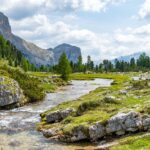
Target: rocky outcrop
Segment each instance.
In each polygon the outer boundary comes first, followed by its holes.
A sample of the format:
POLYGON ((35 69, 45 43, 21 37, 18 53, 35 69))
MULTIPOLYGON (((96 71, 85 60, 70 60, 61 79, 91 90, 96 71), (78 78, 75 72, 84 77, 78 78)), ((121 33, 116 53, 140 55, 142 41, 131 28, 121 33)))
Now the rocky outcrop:
POLYGON ((124 113, 120 113, 116 115, 109 119, 108 123, 106 127, 106 130, 107 134, 111 134, 114 133, 118 135, 122 135, 126 133, 127 132, 134 132, 139 130, 142 129, 142 119, 139 113, 135 112, 130 112, 126 114, 124 113))
POLYGON ((5 39, 10 41, 18 50, 22 52, 22 53, 29 61, 37 66, 44 65, 53 65, 57 63, 58 63, 59 58, 63 51, 64 52, 65 52, 69 60, 75 62, 73 63, 77 62, 78 57, 81 55, 81 51, 80 48, 73 46, 65 44, 60 45, 53 49, 45 49, 41 48, 34 44, 26 41, 23 39, 17 36, 12 33, 8 18, 4 14, 0 12, 0 35, 2 35, 5 39))
MULTIPOLYGON (((79 125, 72 128, 69 132, 64 132, 63 131, 67 130, 64 128, 68 128, 68 125, 67 125, 62 129, 58 129, 61 130, 62 130, 62 132, 64 133, 60 135, 59 138, 61 141, 70 142, 75 142, 85 140, 96 141, 101 138, 113 135, 120 135, 118 136, 124 135, 128 133, 140 132, 141 131, 146 131, 150 130, 150 115, 143 115, 137 112, 131 111, 132 112, 124 113, 119 113, 115 115, 109 119, 104 123, 98 122, 88 127, 83 125, 79 125)), ((70 109, 69 111, 65 111, 68 109, 61 111, 57 111, 53 113, 52 113, 48 116, 53 119, 50 120, 51 124, 53 122, 61 121, 62 119, 67 117, 73 110, 70 109), (64 112, 68 112, 63 116, 65 117, 61 117, 60 113, 61 114, 65 113, 64 112)), ((44 130, 44 134, 46 137, 48 133, 51 137, 55 136, 56 134, 55 130, 44 130)))
POLYGON ((71 108, 69 108, 61 111, 58 111, 60 110, 47 114, 46 117, 46 122, 49 123, 58 122, 62 120, 68 116, 73 112, 75 111, 71 108))
POLYGON ((15 107, 16 107, 20 105, 22 105, 22 104, 27 102, 27 100, 26 100, 22 90, 20 88, 17 82, 14 80, 10 78, 6 77, 2 76, 4 77, 0 77, 0 108, 7 108, 12 107, 10 108, 15 107))

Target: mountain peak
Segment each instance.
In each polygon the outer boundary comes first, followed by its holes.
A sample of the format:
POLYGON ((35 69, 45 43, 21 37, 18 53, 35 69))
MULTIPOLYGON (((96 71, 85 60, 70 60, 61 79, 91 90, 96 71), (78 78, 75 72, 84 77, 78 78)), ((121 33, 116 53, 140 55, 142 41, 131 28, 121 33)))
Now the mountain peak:
POLYGON ((1 12, 0 13, 0 31, 4 36, 5 38, 6 34, 10 34, 11 32, 11 27, 9 23, 8 17, 6 16, 1 12))
POLYGON ((69 44, 64 43, 62 44, 61 44, 57 46, 53 49, 54 55, 56 62, 57 64, 62 53, 65 53, 68 59, 73 62, 76 63, 78 61, 78 57, 81 56, 81 49, 79 47, 73 46, 69 44))

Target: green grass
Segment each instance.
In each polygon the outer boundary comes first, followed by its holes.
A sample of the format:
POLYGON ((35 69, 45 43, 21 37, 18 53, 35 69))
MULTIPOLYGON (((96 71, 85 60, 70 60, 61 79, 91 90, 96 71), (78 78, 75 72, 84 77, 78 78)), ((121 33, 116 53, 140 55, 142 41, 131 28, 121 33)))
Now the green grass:
POLYGON ((55 75, 55 74, 47 72, 28 72, 29 75, 36 77, 50 77, 54 75, 55 75))
POLYGON ((149 150, 150 148, 150 134, 140 134, 136 135, 133 135, 128 137, 122 138, 124 139, 119 140, 118 144, 110 148, 110 150, 149 150))
POLYGON ((96 78, 111 79, 117 79, 117 81, 122 81, 126 79, 127 78, 129 77, 123 74, 121 74, 117 73, 119 74, 114 73, 100 74, 88 74, 74 73, 76 74, 71 74, 70 77, 71 80, 92 80, 96 78))
MULTIPOLYGON (((87 129, 87 127, 97 122, 101 122, 101 123, 105 124, 108 119, 119 112, 127 112, 132 110, 137 111, 144 113, 148 113, 149 111, 149 107, 146 109, 147 106, 146 103, 150 98, 150 88, 146 87, 145 85, 143 89, 134 87, 135 82, 131 81, 131 74, 133 75, 133 73, 128 74, 118 74, 112 73, 114 74, 73 74, 71 75, 71 79, 84 79, 88 80, 89 79, 100 78, 113 79, 115 84, 109 87, 105 88, 98 88, 88 94, 83 96, 78 99, 73 101, 65 102, 41 114, 42 119, 41 123, 38 124, 38 129, 40 130, 46 128, 50 128, 54 126, 55 126, 55 122, 54 124, 48 124, 47 125, 45 116, 49 113, 58 110, 69 108, 73 108, 77 111, 75 113, 69 116, 59 123, 57 123, 56 126, 61 126, 62 132, 63 135, 70 133, 77 127, 82 125, 85 130, 87 129), (116 98, 115 102, 109 102, 105 101, 105 97, 106 95, 110 96, 114 96, 116 98), (126 89, 128 90, 128 94, 126 95, 120 94, 119 90, 124 90, 122 89, 126 89)), ((139 84, 143 86, 143 82, 139 84)))

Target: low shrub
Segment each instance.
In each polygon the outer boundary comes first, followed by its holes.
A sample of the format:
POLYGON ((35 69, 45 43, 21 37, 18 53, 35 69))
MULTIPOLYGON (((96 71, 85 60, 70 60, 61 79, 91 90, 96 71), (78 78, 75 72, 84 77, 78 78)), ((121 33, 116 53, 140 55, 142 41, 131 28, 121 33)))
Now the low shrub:
POLYGON ((149 86, 148 81, 149 80, 138 80, 140 81, 136 81, 132 82, 133 88, 140 89, 147 88, 149 86))
POLYGON ((98 101, 92 101, 84 102, 81 104, 79 106, 77 110, 77 115, 80 115, 87 110, 94 108, 95 108, 101 105, 102 101, 100 100, 98 101))

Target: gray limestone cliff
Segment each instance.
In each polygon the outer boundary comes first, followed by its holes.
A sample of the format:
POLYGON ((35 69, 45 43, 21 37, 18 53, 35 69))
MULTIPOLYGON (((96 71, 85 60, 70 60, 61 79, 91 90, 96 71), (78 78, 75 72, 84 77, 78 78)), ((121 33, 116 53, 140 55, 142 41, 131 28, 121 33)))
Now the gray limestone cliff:
POLYGON ((11 42, 16 48, 22 52, 22 53, 29 61, 37 66, 44 65, 53 65, 57 63, 58 63, 59 58, 62 53, 65 52, 68 57, 69 60, 75 62, 77 62, 78 57, 81 55, 81 51, 80 48, 66 44, 64 44, 60 45, 53 49, 43 49, 32 43, 28 42, 21 38, 17 36, 12 33, 10 24, 9 23, 8 17, 4 15, 4 14, 0 12, 0 35, 1 35, 7 40, 11 42))

